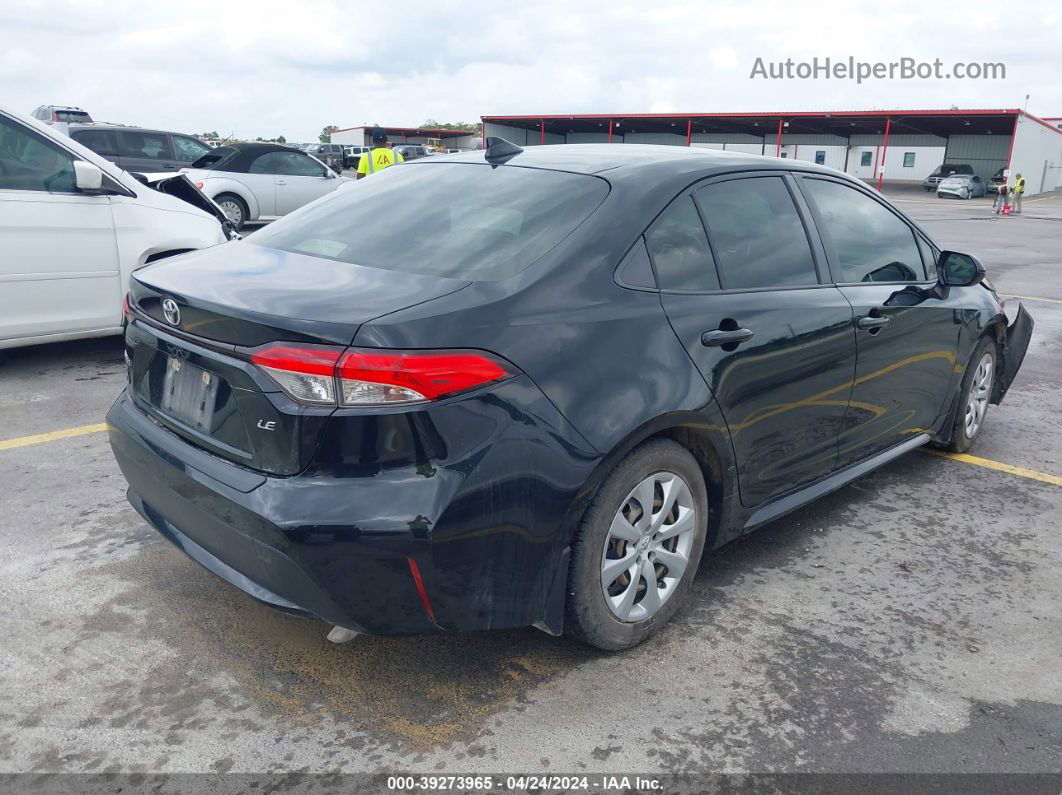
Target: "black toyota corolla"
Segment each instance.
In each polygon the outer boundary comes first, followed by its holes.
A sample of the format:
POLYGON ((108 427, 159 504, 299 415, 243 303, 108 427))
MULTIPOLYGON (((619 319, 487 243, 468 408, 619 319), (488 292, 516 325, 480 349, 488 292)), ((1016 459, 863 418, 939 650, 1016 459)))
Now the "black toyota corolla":
POLYGON ((493 138, 486 152, 421 159, 346 187, 239 242, 162 261, 137 271, 128 297, 126 345, 130 383, 108 414, 111 443, 136 509, 163 535, 216 575, 271 606, 325 619, 338 641, 360 633, 412 633, 530 626, 612 650, 633 646, 662 625, 681 606, 706 549, 716 548, 925 443, 966 450, 983 426, 987 405, 1001 401, 1025 356, 1033 321, 1021 306, 1012 325, 976 258, 939 249, 923 229, 862 182, 809 163, 681 148, 625 145, 517 147, 493 138))

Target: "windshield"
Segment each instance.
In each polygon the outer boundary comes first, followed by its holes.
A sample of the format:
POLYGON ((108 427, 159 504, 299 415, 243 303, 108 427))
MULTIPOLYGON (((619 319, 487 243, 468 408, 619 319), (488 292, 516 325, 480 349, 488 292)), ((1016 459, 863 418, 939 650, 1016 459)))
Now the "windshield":
POLYGON ((273 224, 250 238, 249 243, 382 269, 475 280, 499 280, 513 275, 543 256, 587 218, 608 195, 608 183, 597 177, 545 170, 460 163, 425 163, 391 168, 341 189, 319 205, 273 224))
POLYGON ((53 112, 54 121, 68 123, 88 123, 92 121, 88 113, 83 111, 73 111, 57 110, 53 112))

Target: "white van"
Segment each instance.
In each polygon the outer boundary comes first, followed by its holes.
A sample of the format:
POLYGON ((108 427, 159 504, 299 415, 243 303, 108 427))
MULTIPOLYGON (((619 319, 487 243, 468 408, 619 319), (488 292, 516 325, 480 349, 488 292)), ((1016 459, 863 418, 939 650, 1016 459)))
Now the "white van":
POLYGON ((4 348, 121 333, 123 317, 122 304, 130 273, 144 264, 174 254, 224 243, 228 238, 216 207, 192 188, 188 200, 179 199, 181 184, 150 187, 49 126, 0 106, 0 349, 4 348))

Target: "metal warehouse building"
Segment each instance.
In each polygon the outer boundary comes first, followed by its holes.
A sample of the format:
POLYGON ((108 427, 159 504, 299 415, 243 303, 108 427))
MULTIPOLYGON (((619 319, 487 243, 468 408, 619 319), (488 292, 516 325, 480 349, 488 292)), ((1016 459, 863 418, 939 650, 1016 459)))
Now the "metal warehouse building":
MULTIPOLYGON (((478 136, 463 130, 414 128, 380 125, 388 134, 388 142, 395 144, 403 143, 416 144, 424 144, 430 139, 440 139, 445 147, 451 148, 470 149, 477 142, 478 136)), ((375 125, 360 125, 355 127, 338 129, 332 133, 331 142, 336 144, 366 146, 370 145, 371 133, 375 125)))
POLYGON ((1027 183, 1027 196, 1062 186, 1062 130, 1054 124, 1018 109, 948 110, 920 110, 762 113, 533 115, 527 116, 483 116, 483 137, 497 136, 522 146, 565 143, 643 143, 703 147, 805 160, 833 167, 881 186, 883 181, 920 182, 942 163, 967 163, 987 182, 999 168, 1009 169, 1008 174, 1022 173, 1027 183))

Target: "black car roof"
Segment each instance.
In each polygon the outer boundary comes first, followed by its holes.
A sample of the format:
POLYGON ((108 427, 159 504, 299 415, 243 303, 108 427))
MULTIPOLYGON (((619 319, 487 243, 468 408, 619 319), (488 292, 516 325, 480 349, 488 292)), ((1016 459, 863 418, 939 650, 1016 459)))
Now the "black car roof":
POLYGON ((216 148, 191 164, 191 168, 226 171, 237 173, 246 173, 250 165, 259 155, 274 151, 285 151, 305 155, 306 153, 296 148, 270 143, 249 142, 245 143, 236 143, 216 148))

